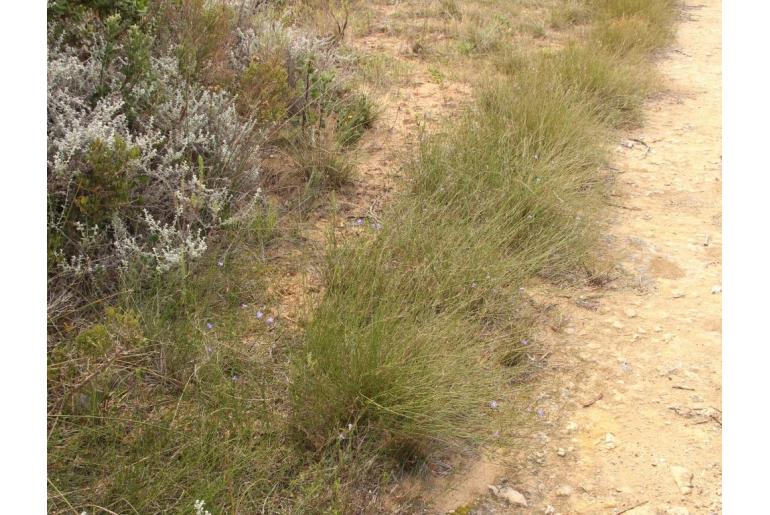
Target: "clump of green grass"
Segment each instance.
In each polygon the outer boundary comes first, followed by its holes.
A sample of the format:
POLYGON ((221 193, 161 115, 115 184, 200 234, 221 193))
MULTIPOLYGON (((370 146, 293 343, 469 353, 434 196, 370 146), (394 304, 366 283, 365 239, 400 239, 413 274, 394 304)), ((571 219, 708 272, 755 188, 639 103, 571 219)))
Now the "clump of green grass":
POLYGON ((594 0, 595 7, 600 14, 600 18, 592 34, 592 41, 612 52, 626 54, 636 53, 641 54, 648 53, 663 47, 670 42, 674 34, 674 24, 676 17, 676 0, 594 0))
POLYGON ((477 54, 488 54, 497 50, 500 46, 505 35, 511 31, 507 20, 498 16, 489 19, 485 19, 479 16, 468 17, 469 19, 464 25, 464 31, 462 39, 459 45, 459 50, 462 55, 477 54))
POLYGON ((326 293, 307 329, 304 348, 293 357, 291 422, 302 442, 314 450, 337 449, 341 444, 392 455, 425 456, 443 447, 483 442, 487 402, 502 379, 516 377, 522 351, 520 340, 532 326, 517 290, 535 275, 559 279, 591 268, 602 220, 601 211, 607 178, 602 174, 609 128, 638 122, 639 108, 649 86, 642 63, 628 55, 571 46, 559 52, 530 58, 509 53, 512 79, 481 84, 474 107, 447 132, 428 139, 410 166, 411 186, 405 197, 394 205, 371 236, 335 250, 330 254, 326 293))
POLYGON ((339 188, 351 182, 355 170, 351 157, 346 151, 343 145, 339 142, 336 129, 330 125, 320 129, 312 128, 308 129, 288 146, 287 157, 291 162, 289 169, 292 176, 296 176, 297 182, 309 193, 339 188))
POLYGON ((447 19, 451 19, 462 20, 463 15, 457 0, 440 0, 439 11, 441 16, 447 19))
POLYGON ((386 90, 392 86, 405 84, 409 82, 411 69, 407 62, 392 57, 383 53, 371 53, 371 54, 358 55, 356 71, 364 83, 380 90, 386 90))
POLYGON ((593 105, 601 118, 611 126, 618 127, 636 124, 640 121, 643 102, 652 90, 652 73, 647 63, 630 57, 624 59, 615 54, 578 45, 572 45, 553 54, 542 57, 540 61, 541 73, 555 75, 562 84, 574 89, 584 95, 587 102, 593 105))
POLYGON ((541 74, 530 73, 518 83, 490 86, 481 91, 475 108, 446 136, 434 138, 423 147, 411 169, 413 187, 404 200, 396 205, 366 244, 353 243, 331 254, 326 294, 307 330, 304 349, 293 358, 292 422, 312 449, 335 447, 343 436, 365 446, 423 456, 439 447, 484 441, 483 423, 502 379, 513 372, 500 364, 513 364, 521 343, 517 337, 526 323, 513 317, 503 323, 500 313, 517 313, 521 299, 517 290, 536 273, 556 277, 588 263, 596 233, 596 215, 603 184, 597 170, 604 158, 604 129, 581 97, 541 74))
POLYGON ((544 24, 539 20, 530 19, 519 24, 519 31, 525 34, 527 34, 536 39, 542 39, 546 37, 546 30, 544 24))
POLYGON ((591 21, 592 13, 589 6, 584 2, 580 0, 564 0, 552 10, 550 14, 550 26, 555 29, 563 29, 571 26, 582 25, 591 21))
POLYGON ((371 128, 376 117, 376 111, 374 106, 371 102, 365 95, 357 94, 350 94, 336 107, 335 114, 337 118, 336 127, 336 137, 339 144, 344 147, 349 147, 357 143, 364 134, 367 129, 371 128))

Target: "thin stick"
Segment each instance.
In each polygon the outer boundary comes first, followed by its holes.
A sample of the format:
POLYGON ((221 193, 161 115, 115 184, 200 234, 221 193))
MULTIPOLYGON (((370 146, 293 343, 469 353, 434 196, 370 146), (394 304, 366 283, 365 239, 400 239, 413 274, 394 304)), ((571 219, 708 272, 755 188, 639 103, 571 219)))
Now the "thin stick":
POLYGON ((587 402, 582 404, 583 409, 591 406, 603 398, 603 392, 600 392, 596 397, 591 400, 587 402))
POLYGON ((642 502, 625 509, 616 513, 616 515, 620 515, 629 511, 633 509, 649 503, 649 500, 647 500, 642 502))
POLYGON ((628 206, 612 203, 607 203, 607 205, 614 207, 634 211, 641 211, 641 208, 636 207, 628 206))

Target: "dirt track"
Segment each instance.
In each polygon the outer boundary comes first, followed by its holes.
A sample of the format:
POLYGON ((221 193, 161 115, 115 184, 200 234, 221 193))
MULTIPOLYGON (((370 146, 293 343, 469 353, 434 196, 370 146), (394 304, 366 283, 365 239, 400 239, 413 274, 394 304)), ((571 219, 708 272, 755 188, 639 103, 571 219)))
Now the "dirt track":
POLYGON ((539 292, 541 300, 555 303, 567 321, 563 328, 543 335, 553 353, 549 363, 556 369, 546 376, 535 397, 535 406, 542 411, 530 443, 504 468, 486 461, 475 465, 441 493, 435 507, 442 512, 467 504, 486 492, 488 484, 506 483, 526 496, 529 507, 510 508, 487 494, 477 510, 482 513, 681 514, 721 513, 721 6, 719 0, 703 0, 698 4, 686 2, 675 45, 658 64, 666 92, 649 103, 644 127, 620 138, 613 165, 619 173, 613 197, 613 223, 608 246, 622 269, 615 281, 601 288, 566 291, 551 287, 539 292))

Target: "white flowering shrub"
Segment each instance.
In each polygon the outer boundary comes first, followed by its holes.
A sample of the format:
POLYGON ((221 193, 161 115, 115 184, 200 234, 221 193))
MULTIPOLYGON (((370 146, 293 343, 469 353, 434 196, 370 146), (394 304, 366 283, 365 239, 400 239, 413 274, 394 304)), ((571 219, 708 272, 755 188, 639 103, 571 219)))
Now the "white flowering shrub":
MULTIPOLYGON (((259 144, 264 133, 256 117, 237 111, 235 94, 186 79, 180 70, 177 48, 171 44, 159 52, 152 49, 153 38, 133 27, 121 28, 120 15, 113 15, 89 38, 77 45, 67 43, 67 33, 50 33, 48 63, 48 217, 50 290, 61 292, 71 290, 73 286, 111 277, 119 268, 139 265, 143 268, 165 273, 186 260, 193 260, 204 254, 211 233, 238 215, 241 207, 251 207, 259 196, 259 144)), ((245 59, 239 70, 248 66, 249 55, 232 52, 232 60, 245 59)))
MULTIPOLYGON (((257 195, 258 166, 256 141, 259 132, 252 120, 238 118, 231 94, 207 90, 200 85, 186 83, 181 77, 172 57, 151 58, 148 78, 120 92, 125 79, 118 66, 109 66, 102 61, 105 42, 95 42, 87 59, 78 58, 72 49, 53 47, 48 62, 48 153, 49 231, 68 240, 56 252, 59 265, 75 260, 110 267, 128 262, 127 248, 137 249, 137 255, 155 256, 158 269, 168 269, 170 263, 161 256, 184 254, 192 239, 203 239, 197 235, 221 224, 231 206, 231 189, 237 184, 239 191, 257 195), (142 114, 130 120, 125 98, 142 107, 142 114), (94 100, 101 81, 111 93, 94 100), (159 225, 163 226, 163 238, 155 238, 159 225), (175 244, 179 252, 170 252, 175 244)), ((79 269, 85 272, 92 271, 92 266, 79 269)))
MULTIPOLYGON (((349 90, 344 56, 332 40, 297 29, 274 17, 264 1, 230 2, 203 0, 160 1, 122 0, 113 3, 73 0, 49 0, 48 106, 47 138, 49 306, 72 307, 115 289, 117 273, 130 268, 133 278, 168 272, 203 255, 220 228, 242 222, 265 209, 254 209, 260 202, 260 151, 271 137, 290 143, 297 180, 318 180, 319 170, 342 170, 344 148, 358 140, 374 116, 366 98, 349 90), (317 165, 305 155, 334 161, 317 165)), ((324 171, 322 182, 331 188, 341 184, 332 175, 324 171)))

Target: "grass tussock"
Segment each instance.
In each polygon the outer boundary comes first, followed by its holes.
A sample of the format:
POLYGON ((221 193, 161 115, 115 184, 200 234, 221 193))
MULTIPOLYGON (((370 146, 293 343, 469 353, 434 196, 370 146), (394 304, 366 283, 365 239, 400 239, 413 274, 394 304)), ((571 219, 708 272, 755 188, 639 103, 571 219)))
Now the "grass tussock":
MULTIPOLYGON (((530 322, 521 312, 522 300, 517 293, 534 275, 557 279, 590 269, 600 231, 606 177, 602 175, 609 129, 638 122, 641 103, 649 90, 644 63, 627 55, 575 45, 554 53, 534 56, 508 55, 509 80, 482 82, 474 107, 447 132, 428 139, 409 168, 412 187, 372 231, 371 238, 334 248, 330 256, 326 293, 305 334, 305 347, 292 358, 292 423, 307 446, 315 450, 336 448, 340 442, 390 455, 394 446, 412 455, 424 456, 443 448, 483 442, 488 434, 479 422, 488 417, 487 403, 504 379, 514 380, 530 322), (308 412, 306 406, 323 406, 322 410, 308 412)), ((608 3, 598 6, 608 22, 627 15, 645 16, 656 23, 642 6, 637 10, 608 3)))
POLYGON ((652 72, 648 63, 628 57, 624 58, 609 52, 576 45, 571 45, 565 49, 540 59, 540 73, 553 76, 558 81, 582 95, 587 103, 591 104, 606 124, 616 127, 632 125, 640 121, 643 102, 653 89, 652 72))
POLYGON ((677 13, 677 0, 594 0, 593 4, 599 15, 599 20, 592 34, 592 39, 595 43, 612 52, 624 54, 644 54, 660 49, 670 42, 674 34, 674 25, 677 13))
POLYGON ((503 84, 482 89, 475 107, 450 133, 426 143, 411 169, 413 185, 407 197, 395 206, 367 243, 344 246, 332 254, 326 294, 307 331, 305 349, 295 357, 292 382, 293 422, 313 449, 337 444, 340 431, 354 426, 352 436, 379 448, 397 445, 423 455, 443 446, 484 441, 483 423, 500 386, 515 370, 500 365, 515 363, 529 326, 517 317, 522 301, 519 289, 536 274, 559 277, 588 265, 594 244, 603 182, 597 171, 604 159, 604 127, 580 97, 543 74, 532 73, 515 86, 503 84), (306 406, 323 406, 308 413, 306 406))
POLYGON ((554 8, 550 14, 550 24, 553 29, 563 29, 572 26, 583 25, 591 21, 592 17, 591 7, 581 0, 564 0, 554 8))

